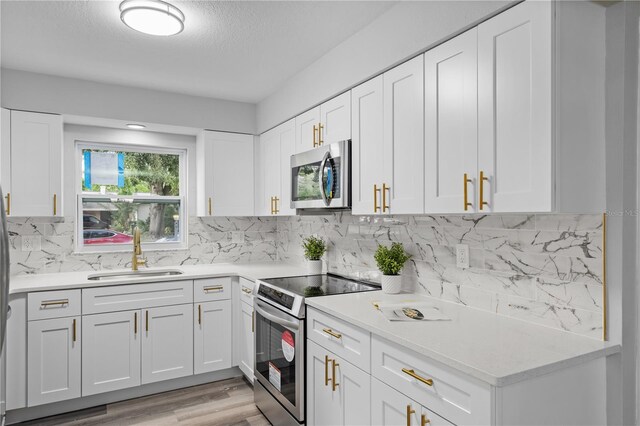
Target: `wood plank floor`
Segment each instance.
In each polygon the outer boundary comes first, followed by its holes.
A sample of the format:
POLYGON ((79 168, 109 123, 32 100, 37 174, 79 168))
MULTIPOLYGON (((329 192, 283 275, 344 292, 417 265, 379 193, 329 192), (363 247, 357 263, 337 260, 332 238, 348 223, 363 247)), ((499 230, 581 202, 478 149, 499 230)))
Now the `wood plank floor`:
POLYGON ((19 425, 24 426, 30 425, 47 426, 59 425, 78 426, 89 426, 98 425, 105 426, 143 425, 147 426, 184 425, 194 426, 203 425, 265 426, 270 424, 253 403, 253 389, 242 377, 148 396, 89 409, 36 420, 19 425))

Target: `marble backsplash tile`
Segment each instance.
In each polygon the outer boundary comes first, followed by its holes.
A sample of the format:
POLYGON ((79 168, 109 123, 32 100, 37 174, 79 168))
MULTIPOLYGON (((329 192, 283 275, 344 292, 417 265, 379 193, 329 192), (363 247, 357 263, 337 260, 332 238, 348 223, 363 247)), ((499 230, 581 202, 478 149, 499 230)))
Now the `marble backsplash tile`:
MULTIPOLYGON (((144 254, 151 266, 174 266, 179 265, 227 262, 272 261, 277 260, 277 224, 274 218, 236 217, 232 218, 218 217, 205 218, 191 217, 189 223, 188 247, 181 250, 170 250, 146 251, 144 254)), ((10 218, 8 222, 11 250, 11 275, 92 270, 104 270, 130 267, 131 251, 103 253, 76 253, 74 243, 75 226, 73 217, 54 222, 45 218, 10 218), (22 236, 40 236, 41 250, 26 252, 22 251, 22 236)))
POLYGON ((415 216, 379 217, 358 217, 343 212, 330 215, 286 217, 277 218, 279 260, 303 261, 302 238, 316 234, 327 239, 328 249, 325 259, 329 271, 379 281, 379 273, 372 256, 378 245, 401 241, 412 257, 403 271, 403 286, 408 290, 414 290, 450 301, 599 339, 602 335, 603 309, 603 240, 601 215, 565 215, 543 214, 415 216), (470 249, 470 269, 456 268, 455 244, 467 244, 470 249))
MULTIPOLYGON (((598 215, 523 215, 458 215, 436 216, 358 217, 345 212, 330 215, 283 217, 190 218, 188 247, 182 250, 146 251, 145 255, 152 266, 171 266, 220 262, 277 261, 303 262, 302 239, 310 235, 320 235, 328 241, 328 251, 324 258, 331 272, 378 281, 380 276, 372 256, 378 245, 401 241, 412 257, 403 271, 404 287, 450 301, 599 339, 602 335, 603 289, 602 217, 598 215), (456 268, 455 244, 467 244, 470 248, 470 269, 456 268)), ((76 253, 74 245, 75 224, 73 218, 57 221, 32 218, 10 218, 11 275, 56 272, 105 270, 130 267, 131 253, 76 253), (27 252, 21 251, 22 236, 39 235, 42 250, 27 252)))

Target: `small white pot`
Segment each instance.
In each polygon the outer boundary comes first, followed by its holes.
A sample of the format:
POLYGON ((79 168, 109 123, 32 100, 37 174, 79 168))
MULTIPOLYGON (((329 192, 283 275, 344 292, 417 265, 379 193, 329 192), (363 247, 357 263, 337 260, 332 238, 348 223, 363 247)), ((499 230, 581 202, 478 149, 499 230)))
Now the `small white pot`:
POLYGON ((322 269, 323 267, 322 260, 307 260, 307 271, 309 275, 318 275, 322 274, 322 269))
POLYGON ((382 275, 381 280, 382 292, 390 294, 395 294, 400 292, 402 288, 402 275, 382 275))

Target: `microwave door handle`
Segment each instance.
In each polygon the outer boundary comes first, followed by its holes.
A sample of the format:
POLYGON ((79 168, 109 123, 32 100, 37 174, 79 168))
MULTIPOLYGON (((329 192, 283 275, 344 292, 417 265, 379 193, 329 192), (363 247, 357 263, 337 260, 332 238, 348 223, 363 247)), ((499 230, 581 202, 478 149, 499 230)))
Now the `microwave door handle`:
POLYGON ((320 166, 320 170, 321 174, 320 178, 321 188, 321 195, 325 206, 329 206, 330 205, 330 201, 327 197, 325 192, 324 183, 325 167, 327 162, 331 157, 330 153, 331 152, 327 151, 324 156, 320 166))
POLYGON ((271 321, 275 323, 294 330, 298 330, 300 325, 296 322, 288 321, 278 316, 272 314, 261 308, 259 304, 255 304, 254 308, 258 314, 271 321))

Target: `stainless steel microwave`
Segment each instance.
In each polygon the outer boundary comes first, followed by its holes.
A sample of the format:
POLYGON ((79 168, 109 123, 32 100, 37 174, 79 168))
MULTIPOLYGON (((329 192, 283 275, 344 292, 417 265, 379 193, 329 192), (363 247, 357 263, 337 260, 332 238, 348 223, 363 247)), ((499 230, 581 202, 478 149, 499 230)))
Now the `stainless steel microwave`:
POLYGON ((291 182, 292 186, 291 197, 291 207, 298 210, 311 209, 347 209, 351 207, 351 141, 346 140, 322 146, 291 156, 291 182))

